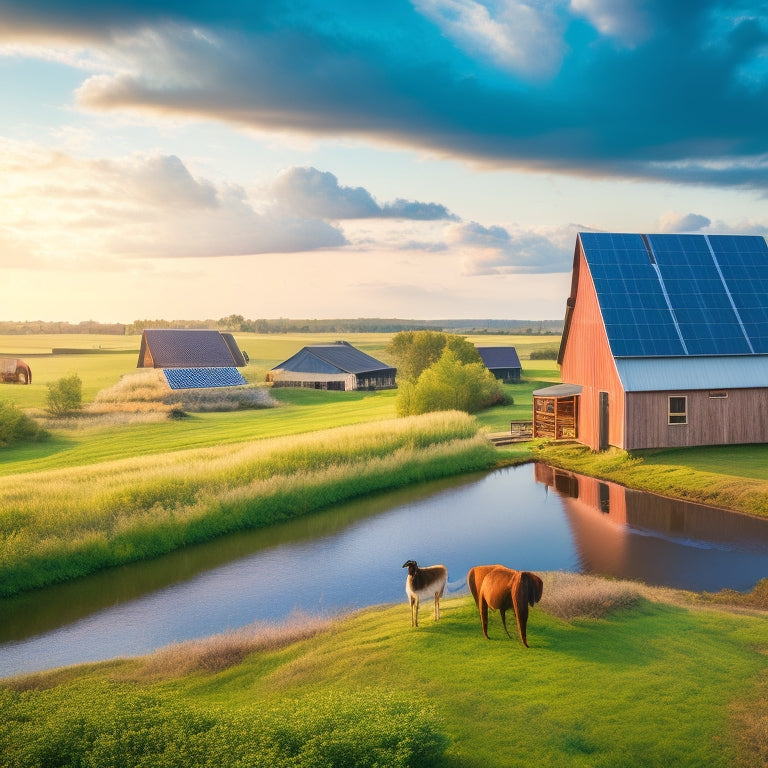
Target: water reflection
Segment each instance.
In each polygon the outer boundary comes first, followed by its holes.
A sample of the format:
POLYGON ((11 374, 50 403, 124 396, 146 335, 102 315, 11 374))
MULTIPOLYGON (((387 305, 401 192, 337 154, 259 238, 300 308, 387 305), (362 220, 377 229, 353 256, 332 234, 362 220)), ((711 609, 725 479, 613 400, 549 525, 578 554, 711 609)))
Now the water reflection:
POLYGON ((407 622, 402 563, 412 557, 424 565, 442 561, 449 569, 449 594, 465 590, 465 573, 475 564, 501 562, 515 568, 537 571, 566 570, 596 573, 697 590, 748 589, 768 573, 768 521, 653 496, 538 464, 429 483, 358 501, 270 529, 240 533, 150 562, 133 565, 0 603, 0 676, 86 661, 144 653, 172 642, 209 635, 256 621, 280 621, 295 611, 317 615, 382 603, 403 602, 407 622))
POLYGON ((562 502, 584 572, 638 580, 650 584, 697 590, 715 591, 727 587, 746 591, 768 574, 768 520, 692 503, 670 499, 538 464, 534 467, 536 480, 556 490, 562 502))

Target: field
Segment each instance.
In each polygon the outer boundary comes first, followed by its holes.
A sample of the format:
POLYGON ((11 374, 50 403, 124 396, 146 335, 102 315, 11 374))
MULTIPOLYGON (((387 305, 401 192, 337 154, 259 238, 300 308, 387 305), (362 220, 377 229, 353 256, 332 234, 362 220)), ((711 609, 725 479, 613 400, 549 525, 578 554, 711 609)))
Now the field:
POLYGON ((372 609, 322 623, 300 617, 278 630, 258 627, 164 649, 146 657, 40 674, 0 685, 0 749, 9 768, 49 765, 216 767, 249 766, 394 768, 517 766, 613 768, 733 768, 766 765, 766 714, 765 618, 718 610, 696 610, 661 599, 636 585, 545 573, 544 600, 530 612, 528 649, 504 635, 497 613, 491 615, 488 641, 481 636, 477 611, 470 596, 446 600, 439 623, 424 615, 419 629, 411 629, 407 604, 372 609))

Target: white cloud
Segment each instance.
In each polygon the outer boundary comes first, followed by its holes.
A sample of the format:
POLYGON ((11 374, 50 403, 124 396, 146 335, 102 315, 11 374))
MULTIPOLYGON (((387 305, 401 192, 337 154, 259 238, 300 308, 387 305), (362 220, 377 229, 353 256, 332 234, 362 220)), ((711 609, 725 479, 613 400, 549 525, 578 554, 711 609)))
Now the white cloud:
POLYGON ((661 216, 659 220, 658 227, 659 232, 666 233, 694 233, 708 228, 711 224, 711 220, 707 217, 699 214, 689 213, 684 215, 674 211, 670 211, 661 216))
POLYGON ((487 2, 472 0, 412 0, 415 8, 439 27, 442 33, 468 54, 492 61, 498 68, 529 77, 545 77, 555 74, 560 67, 565 50, 563 38, 564 22, 557 12, 557 4, 552 2, 535 2, 531 0, 502 0, 487 2))
POLYGON ((635 45, 646 39, 652 33, 652 25, 646 9, 647 4, 639 0, 623 0, 619 3, 614 0, 570 0, 570 8, 574 13, 587 19, 601 34, 616 38, 626 45, 635 45))
POLYGON ((486 226, 473 222, 451 226, 448 230, 447 240, 450 245, 464 252, 466 273, 472 275, 489 275, 498 274, 567 272, 572 268, 573 247, 576 233, 580 228, 573 224, 555 229, 530 229, 516 228, 511 231, 507 228, 499 226, 486 226))

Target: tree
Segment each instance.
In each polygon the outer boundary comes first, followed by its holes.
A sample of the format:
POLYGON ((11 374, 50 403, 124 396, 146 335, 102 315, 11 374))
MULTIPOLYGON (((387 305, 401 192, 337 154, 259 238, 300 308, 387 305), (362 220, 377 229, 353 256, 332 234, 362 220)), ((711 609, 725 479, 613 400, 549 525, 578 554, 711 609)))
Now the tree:
POLYGON ((461 336, 437 331, 423 330, 421 331, 403 331, 395 335, 387 346, 387 350, 395 360, 399 387, 405 381, 415 381, 428 368, 438 361, 446 348, 451 350, 462 364, 483 362, 473 344, 461 336))
POLYGON ((82 409, 82 381, 77 373, 73 373, 65 377, 60 378, 57 382, 48 383, 47 410, 52 416, 64 416, 82 409))
POLYGON ((404 416, 444 410, 458 410, 473 413, 503 400, 503 395, 499 382, 482 362, 463 363, 451 349, 446 348, 437 362, 422 372, 416 381, 409 380, 400 385, 396 405, 398 414, 404 416))

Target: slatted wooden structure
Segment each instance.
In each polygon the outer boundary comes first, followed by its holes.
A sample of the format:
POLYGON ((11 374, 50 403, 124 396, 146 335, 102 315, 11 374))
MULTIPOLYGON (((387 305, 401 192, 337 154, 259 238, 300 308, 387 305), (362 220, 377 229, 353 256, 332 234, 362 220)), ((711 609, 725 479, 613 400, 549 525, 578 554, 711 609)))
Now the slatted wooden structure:
POLYGON ((533 424, 532 437, 537 438, 562 439, 574 439, 578 437, 577 425, 579 398, 581 387, 573 385, 556 385, 551 387, 540 389, 533 392, 533 424))

